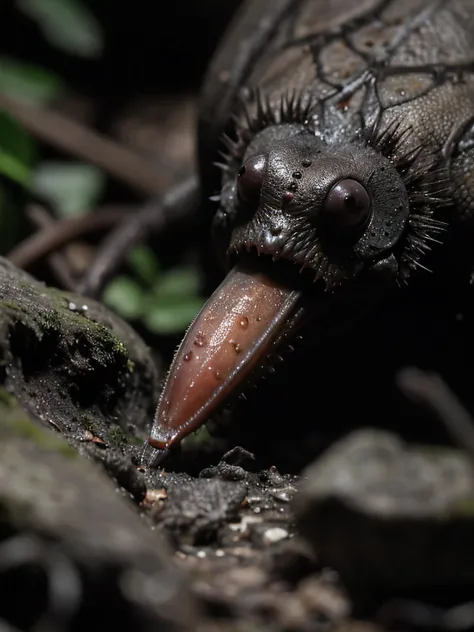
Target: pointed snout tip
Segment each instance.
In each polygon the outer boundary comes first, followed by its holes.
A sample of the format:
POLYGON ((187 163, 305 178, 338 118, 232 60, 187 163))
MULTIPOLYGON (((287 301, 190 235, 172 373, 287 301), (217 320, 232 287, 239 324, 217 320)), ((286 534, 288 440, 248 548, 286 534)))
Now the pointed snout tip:
POLYGON ((167 457, 170 451, 167 449, 163 449, 152 446, 148 440, 143 445, 140 451, 138 459, 138 469, 153 469, 158 467, 167 457))

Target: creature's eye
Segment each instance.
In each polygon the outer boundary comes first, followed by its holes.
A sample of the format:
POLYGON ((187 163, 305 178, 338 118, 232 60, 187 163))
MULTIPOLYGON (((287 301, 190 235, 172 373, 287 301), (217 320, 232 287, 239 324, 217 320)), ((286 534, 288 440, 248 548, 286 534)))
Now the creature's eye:
POLYGON ((262 186, 266 167, 266 155, 257 155, 246 160, 239 170, 237 178, 237 191, 240 200, 247 205, 252 206, 257 206, 259 201, 262 186))
POLYGON ((350 230, 359 229, 365 225, 370 217, 371 207, 371 201, 368 193, 362 184, 353 179, 343 179, 332 186, 323 203, 322 210, 324 221, 332 229, 350 230))

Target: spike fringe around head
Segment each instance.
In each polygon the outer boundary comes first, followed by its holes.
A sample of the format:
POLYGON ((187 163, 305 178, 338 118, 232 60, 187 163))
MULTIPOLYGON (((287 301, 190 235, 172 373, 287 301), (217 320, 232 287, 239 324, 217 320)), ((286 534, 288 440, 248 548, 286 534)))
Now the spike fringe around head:
POLYGON ((240 103, 239 114, 233 116, 235 126, 233 138, 227 134, 223 134, 221 138, 224 148, 219 154, 224 161, 214 164, 224 171, 228 171, 231 165, 238 165, 242 160, 247 146, 254 136, 267 127, 274 125, 279 125, 287 123, 306 124, 313 104, 311 97, 293 92, 284 94, 278 103, 272 104, 267 96, 263 94, 261 90, 255 89, 250 97, 240 103))
POLYGON ((400 270, 400 280, 406 282, 413 271, 417 269, 430 270, 419 261, 431 250, 431 245, 441 243, 439 237, 448 228, 448 223, 436 217, 440 210, 447 211, 452 205, 452 189, 449 182, 447 168, 441 165, 442 155, 436 143, 427 141, 419 144, 404 152, 402 147, 414 133, 411 127, 403 127, 401 121, 395 120, 380 132, 380 117, 364 135, 366 144, 374 148, 391 161, 403 180, 408 194, 410 211, 406 233, 399 252, 400 270))

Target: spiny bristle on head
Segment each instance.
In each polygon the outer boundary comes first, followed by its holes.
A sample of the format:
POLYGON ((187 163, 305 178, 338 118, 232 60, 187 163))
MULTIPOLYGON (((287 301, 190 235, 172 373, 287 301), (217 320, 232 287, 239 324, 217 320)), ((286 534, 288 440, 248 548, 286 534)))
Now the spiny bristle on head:
MULTIPOLYGON (((436 140, 428 138, 418 143, 413 142, 414 130, 401 119, 395 119, 387 124, 383 122, 383 113, 379 113, 372 124, 361 130, 352 140, 356 143, 362 143, 378 152, 390 161, 403 181, 408 194, 410 212, 405 233, 398 254, 401 278, 405 281, 416 268, 425 268, 419 261, 430 251, 432 243, 439 243, 439 235, 446 230, 448 224, 434 215, 446 210, 452 205, 452 191, 446 168, 442 161, 442 154, 436 140)), ((223 161, 217 165, 225 172, 232 172, 242 160, 247 146, 253 137, 268 126, 289 123, 307 125, 315 102, 307 95, 294 92, 283 94, 277 104, 260 90, 256 89, 246 97, 235 117, 235 139, 228 135, 222 137, 224 149, 221 153, 223 161)), ((333 276, 338 277, 334 269, 329 275, 328 264, 324 257, 318 264, 324 272, 320 272, 328 286, 334 286, 333 276)), ((304 261, 298 258, 297 248, 292 247, 292 256, 296 263, 304 266, 304 261)))
POLYGON ((254 93, 254 98, 242 104, 245 124, 242 128, 242 118, 238 118, 241 132, 245 133, 246 129, 254 135, 266 127, 270 125, 289 123, 306 123, 313 104, 313 101, 310 96, 293 91, 283 94, 277 104, 272 104, 268 96, 263 95, 262 91, 257 89, 254 93))
POLYGON ((406 233, 399 256, 400 260, 400 281, 405 282, 416 268, 431 271, 419 261, 431 250, 431 243, 441 243, 437 237, 447 229, 448 223, 435 217, 436 210, 448 210, 452 203, 452 188, 446 167, 443 163, 442 154, 435 140, 429 138, 404 151, 403 147, 415 132, 409 125, 404 127, 401 120, 394 120, 381 131, 381 114, 373 124, 363 135, 366 143, 390 160, 397 170, 405 185, 408 195, 410 211, 406 233))
POLYGON ((238 163, 242 160, 246 147, 252 138, 261 131, 269 126, 290 123, 306 124, 314 102, 311 97, 294 91, 283 94, 278 102, 272 103, 267 95, 257 88, 239 102, 237 112, 233 114, 234 130, 234 138, 225 133, 220 139, 225 148, 219 152, 223 159, 222 163, 215 163, 221 170, 228 171, 230 165, 238 163))

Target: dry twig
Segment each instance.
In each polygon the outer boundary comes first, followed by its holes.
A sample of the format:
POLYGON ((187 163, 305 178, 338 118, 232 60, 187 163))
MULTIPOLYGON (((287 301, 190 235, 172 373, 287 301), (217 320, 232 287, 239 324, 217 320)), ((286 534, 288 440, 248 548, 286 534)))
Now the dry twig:
MULTIPOLYGON (((47 262, 61 284, 66 289, 72 291, 75 285, 73 272, 67 256, 60 252, 52 252, 47 258, 47 262)), ((27 207, 25 211, 26 215, 38 230, 42 230, 54 225, 56 220, 50 215, 46 209, 41 206, 36 204, 32 204, 27 207)))
POLYGON ((118 268, 131 248, 151 234, 156 233, 172 224, 195 217, 201 200, 201 191, 198 176, 192 175, 171 189, 161 202, 151 201, 131 217, 126 217, 104 240, 99 249, 97 257, 76 289, 78 293, 93 297, 97 297, 106 281, 118 268))
POLYGON ((39 139, 59 149, 100 167, 113 176, 139 191, 146 196, 158 193, 160 189, 159 171, 163 169, 163 164, 159 166, 139 154, 112 140, 50 109, 34 105, 10 98, 4 94, 0 94, 0 108, 8 112, 32 134, 39 139))
POLYGON ((99 211, 77 217, 61 219, 30 236, 15 247, 8 253, 7 258, 18 267, 27 268, 36 261, 63 247, 76 239, 92 232, 109 228, 115 225, 126 217, 129 218, 130 214, 129 209, 111 208, 105 208, 99 211))
POLYGON ((467 451, 474 461, 474 421, 472 417, 441 377, 437 374, 426 372, 414 367, 408 367, 399 372, 397 379, 397 383, 402 392, 410 399, 423 405, 434 413, 445 426, 454 441, 461 447, 467 451))

